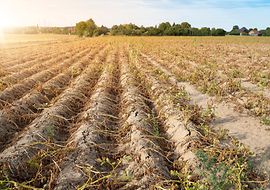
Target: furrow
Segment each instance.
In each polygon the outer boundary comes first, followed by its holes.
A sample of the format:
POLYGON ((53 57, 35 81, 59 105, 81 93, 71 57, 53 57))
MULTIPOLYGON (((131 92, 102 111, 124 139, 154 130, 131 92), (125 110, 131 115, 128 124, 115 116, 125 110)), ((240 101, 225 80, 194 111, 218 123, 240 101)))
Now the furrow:
POLYGON ((52 78, 69 67, 73 64, 73 60, 77 60, 79 58, 85 57, 90 50, 91 49, 87 49, 84 51, 82 51, 73 57, 74 58, 64 60, 63 62, 53 67, 35 74, 28 78, 10 87, 5 89, 4 91, 0 92, 0 109, 2 109, 7 105, 18 99, 24 95, 32 89, 32 88, 45 82, 52 78))
POLYGON ((163 181, 170 179, 170 173, 168 167, 168 162, 162 149, 156 141, 155 130, 159 130, 157 125, 153 117, 151 108, 146 104, 146 99, 142 93, 139 85, 136 81, 135 76, 131 68, 128 64, 126 56, 121 66, 121 86, 123 91, 122 94, 122 110, 120 114, 121 116, 121 135, 123 138, 119 139, 120 146, 120 150, 132 158, 128 162, 124 163, 124 173, 132 179, 123 187, 120 189, 153 189, 156 187, 161 185, 163 181))
POLYGON ((157 62, 144 56, 151 64, 160 69, 167 75, 171 83, 177 85, 179 88, 184 87, 191 99, 190 102, 192 104, 196 104, 200 106, 206 110, 209 108, 209 105, 213 105, 216 117, 215 120, 210 123, 210 126, 215 129, 226 129, 230 135, 238 139, 242 143, 249 147, 256 155, 255 159, 256 161, 256 166, 261 170, 266 170, 268 173, 270 170, 270 166, 266 158, 268 154, 269 148, 268 142, 270 142, 270 135, 264 135, 269 134, 269 130, 267 130, 267 127, 262 124, 260 120, 245 113, 239 113, 233 109, 234 105, 228 102, 219 102, 213 97, 201 93, 192 85, 187 82, 178 82, 175 76, 168 70, 162 66, 157 62))
MULTIPOLYGON (((37 64, 29 68, 26 68, 22 70, 19 72, 9 75, 5 76, 6 77, 1 78, 1 90, 3 90, 9 86, 15 84, 21 80, 22 80, 35 74, 40 71, 40 68, 46 69, 50 68, 50 67, 58 62, 62 61, 63 55, 59 56, 55 58, 53 58, 50 60, 46 61, 39 64, 37 64)), ((70 53, 73 55, 73 53, 69 52, 70 53)))
POLYGON ((31 48, 25 48, 13 49, 7 50, 7 52, 6 59, 3 59, 1 65, 2 67, 13 70, 17 67, 25 67, 30 64, 34 61, 36 62, 48 60, 48 59, 52 58, 58 54, 54 54, 59 50, 61 51, 57 53, 63 53, 69 49, 77 49, 75 48, 80 46, 78 45, 80 44, 70 43, 63 46, 63 44, 58 45, 58 44, 51 46, 53 45, 45 46, 37 46, 35 49, 31 48))
POLYGON ((22 64, 24 64, 28 62, 31 62, 36 59, 40 58, 40 56, 46 56, 45 55, 47 54, 42 54, 40 55, 40 52, 38 52, 42 50, 38 50, 33 54, 32 53, 34 52, 26 52, 26 54, 24 49, 24 54, 22 55, 21 56, 18 52, 14 52, 16 56, 16 57, 11 55, 5 59, 5 57, 0 65, 5 68, 10 68, 18 66, 22 64), (12 60, 8 60, 9 57, 12 60), (31 54, 33 55, 29 55, 30 54, 31 54))
POLYGON ((20 70, 20 69, 24 69, 32 66, 41 62, 44 62, 52 60, 52 59, 60 54, 63 54, 69 50, 71 50, 71 48, 65 47, 65 49, 61 49, 60 53, 56 51, 57 47, 54 47, 46 49, 42 50, 39 50, 39 54, 38 57, 27 60, 29 59, 26 56, 27 61, 24 61, 19 58, 12 63, 10 63, 4 66, 5 70, 8 72, 16 72, 20 70))
POLYGON ((186 163, 188 168, 192 170, 196 168, 198 165, 195 154, 193 149, 196 143, 200 144, 201 139, 200 138, 200 134, 196 126, 186 118, 184 113, 174 104, 173 98, 170 92, 173 90, 171 87, 161 81, 156 79, 152 72, 143 67, 143 63, 139 64, 136 64, 136 66, 142 75, 142 78, 145 78, 145 81, 148 86, 150 95, 153 100, 154 100, 154 104, 163 120, 166 129, 166 133, 169 139, 175 143, 175 152, 176 160, 186 163))
POLYGON ((79 76, 84 69, 92 58, 88 58, 97 54, 97 50, 94 51, 88 56, 81 60, 77 62, 70 68, 65 72, 61 73, 44 84, 39 88, 34 90, 34 91, 15 102, 14 102, 12 106, 5 109, 1 112, 0 119, 0 151, 5 147, 3 146, 9 144, 12 139, 11 137, 16 136, 16 133, 20 132, 23 128, 36 118, 41 111, 49 105, 50 101, 62 92, 74 77, 79 76), (76 71, 76 73, 73 72, 76 71))
POLYGON ((87 68, 71 85, 71 86, 67 89, 57 98, 52 106, 44 110, 39 117, 35 119, 17 139, 17 140, 14 144, 3 151, 0 155, 1 168, 8 171, 9 175, 17 179, 29 179, 38 169, 31 167, 31 161, 41 152, 46 151, 50 142, 58 144, 66 140, 70 124, 75 118, 82 108, 98 77, 100 72, 100 67, 96 64, 90 64, 87 68))
POLYGON ((97 179, 100 171, 106 172, 107 169, 98 162, 102 157, 106 157, 113 147, 112 138, 107 134, 101 131, 114 130, 117 106, 116 95, 113 88, 115 84, 114 82, 115 78, 114 74, 116 70, 116 66, 112 65, 109 61, 105 66, 104 70, 97 84, 88 104, 85 110, 81 116, 80 122, 77 125, 77 130, 73 133, 68 141, 68 147, 73 149, 64 160, 61 166, 61 171, 58 177, 55 189, 59 190, 70 189, 76 189, 83 186, 86 188, 94 187, 96 184, 92 182, 97 179), (97 173, 90 172, 92 171, 97 171, 97 173))
POLYGON ((258 94, 262 94, 262 95, 270 100, 270 91, 269 89, 264 87, 260 87, 257 85, 252 83, 245 79, 241 78, 240 81, 241 79, 241 85, 246 89, 254 93, 258 94))
POLYGON ((52 50, 53 51, 49 51, 45 54, 39 55, 40 56, 36 58, 20 64, 17 63, 21 61, 20 60, 16 61, 13 66, 8 66, 4 67, 7 72, 11 72, 10 73, 19 71, 20 69, 24 69, 32 66, 36 64, 39 64, 40 62, 44 62, 52 60, 53 58, 60 54, 64 53, 66 51, 62 51, 58 53, 56 53, 56 52, 52 50))
POLYGON ((216 69, 214 64, 209 63, 197 64, 191 61, 183 61, 187 63, 173 67, 173 66, 163 61, 158 62, 166 67, 170 67, 170 70, 175 73, 178 78, 183 81, 187 81, 191 83, 197 87, 202 93, 206 93, 211 96, 215 96, 234 105, 235 109, 238 109, 239 112, 248 112, 248 114, 261 118, 262 123, 267 123, 270 113, 270 99, 268 98, 267 91, 252 89, 252 87, 248 87, 240 81, 242 79, 227 76, 220 71, 216 69), (192 67, 189 66, 192 65, 192 67))
POLYGON ((44 57, 41 57, 39 54, 39 58, 35 59, 33 59, 30 61, 25 62, 22 64, 17 64, 12 67, 4 67, 7 72, 16 72, 22 69, 28 68, 46 61, 52 60, 53 58, 63 54, 62 60, 69 59, 67 58, 72 58, 72 56, 82 51, 84 51, 85 47, 78 47, 74 45, 70 45, 66 47, 65 47, 59 51, 59 47, 55 49, 54 49, 55 47, 51 49, 49 49, 49 52, 46 48, 45 51, 44 49, 45 53, 44 57))

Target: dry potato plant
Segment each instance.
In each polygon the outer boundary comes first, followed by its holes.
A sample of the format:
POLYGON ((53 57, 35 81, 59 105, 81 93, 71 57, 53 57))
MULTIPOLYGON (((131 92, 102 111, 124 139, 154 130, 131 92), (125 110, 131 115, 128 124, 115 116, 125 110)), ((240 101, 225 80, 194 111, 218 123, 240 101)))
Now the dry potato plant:
POLYGON ((0 49, 0 189, 64 190, 111 189, 150 189, 169 190, 184 189, 188 190, 263 189, 269 188, 270 158, 269 152, 270 134, 270 81, 270 40, 262 38, 259 40, 224 37, 211 38, 181 37, 104 37, 90 38, 62 37, 55 35, 38 41, 34 39, 18 43, 7 44, 0 49))

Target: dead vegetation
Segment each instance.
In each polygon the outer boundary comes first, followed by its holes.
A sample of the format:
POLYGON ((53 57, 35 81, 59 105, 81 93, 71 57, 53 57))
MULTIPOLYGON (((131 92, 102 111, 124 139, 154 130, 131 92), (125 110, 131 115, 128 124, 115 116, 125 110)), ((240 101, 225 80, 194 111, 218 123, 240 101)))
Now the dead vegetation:
MULTIPOLYGON (((253 163, 260 155, 254 155, 244 144, 224 130, 212 129, 217 117, 213 104, 198 105, 196 101, 209 96, 214 103, 224 101, 228 107, 233 104, 239 113, 247 112, 249 117, 259 117, 264 124, 269 123, 269 100, 262 94, 248 90, 242 84, 242 79, 247 77, 253 68, 257 70, 251 82, 267 78, 260 75, 261 68, 247 62, 250 70, 239 71, 239 60, 229 65, 229 69, 221 73, 226 66, 216 63, 226 56, 226 62, 231 63, 234 56, 239 56, 243 53, 248 54, 247 50, 239 51, 233 47, 228 50, 226 46, 220 42, 204 41, 205 45, 198 44, 193 38, 183 38, 173 46, 170 39, 162 38, 130 38, 116 37, 85 39, 78 41, 53 44, 51 49, 46 43, 42 44, 34 51, 30 48, 13 48, 1 49, 0 65, 3 69, 0 98, 0 189, 37 189, 56 190, 75 189, 81 190, 94 189, 199 189, 203 190, 210 189, 262 189, 268 186, 268 176, 253 163), (204 93, 209 95, 194 96, 196 93, 204 93), (192 94, 192 88, 200 90, 192 94), (216 47, 219 51, 210 48, 216 47)), ((260 58, 266 50, 256 47, 251 57, 253 61, 258 60, 265 68, 268 57, 260 58)), ((266 89, 268 82, 262 81, 266 89)))

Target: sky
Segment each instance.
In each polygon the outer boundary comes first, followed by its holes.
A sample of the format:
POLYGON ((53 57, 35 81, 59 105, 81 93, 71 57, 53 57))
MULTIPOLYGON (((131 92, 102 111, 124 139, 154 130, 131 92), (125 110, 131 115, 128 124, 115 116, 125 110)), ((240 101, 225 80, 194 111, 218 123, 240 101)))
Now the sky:
POLYGON ((133 23, 146 26, 155 25, 165 21, 180 23, 184 21, 188 22, 194 27, 213 27, 222 28, 229 30, 235 25, 244 26, 248 28, 257 28, 262 29, 270 26, 270 0, 183 0, 0 0, 0 27, 15 26, 27 26, 31 25, 48 26, 73 26, 76 22, 93 18, 98 25, 104 25, 110 27, 115 24, 128 23, 133 23))

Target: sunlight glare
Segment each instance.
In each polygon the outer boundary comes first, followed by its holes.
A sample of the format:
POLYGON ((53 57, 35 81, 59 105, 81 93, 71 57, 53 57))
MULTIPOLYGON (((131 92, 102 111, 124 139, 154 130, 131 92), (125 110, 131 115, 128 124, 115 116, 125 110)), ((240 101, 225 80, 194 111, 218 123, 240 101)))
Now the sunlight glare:
POLYGON ((13 21, 15 21, 11 14, 10 4, 9 6, 8 1, 3 1, 1 2, 0 3, 0 43, 3 43, 5 39, 5 35, 4 30, 9 27, 14 26, 15 22, 13 21))
POLYGON ((4 41, 4 34, 1 28, 0 29, 0 43, 3 43, 4 41))
POLYGON ((10 5, 5 1, 4 2, 0 2, 0 31, 2 30, 3 32, 3 29, 9 27, 14 26, 15 22, 14 18, 11 13, 10 5))

